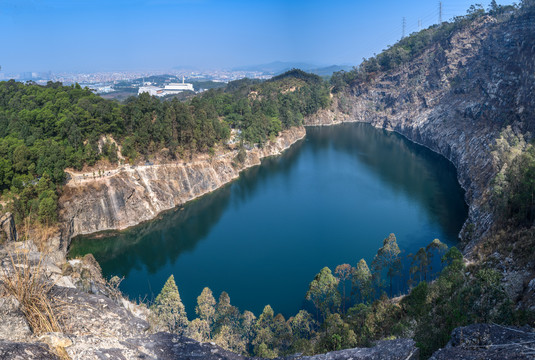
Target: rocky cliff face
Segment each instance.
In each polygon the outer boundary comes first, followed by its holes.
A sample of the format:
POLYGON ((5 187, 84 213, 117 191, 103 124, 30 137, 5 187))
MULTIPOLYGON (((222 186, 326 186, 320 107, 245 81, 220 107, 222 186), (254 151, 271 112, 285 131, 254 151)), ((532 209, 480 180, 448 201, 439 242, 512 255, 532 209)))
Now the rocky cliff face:
POLYGON ((14 218, 11 213, 7 213, 0 216, 0 244, 4 240, 8 241, 8 242, 17 240, 17 235, 14 218))
POLYGON ((492 225, 493 214, 488 203, 494 178, 504 165, 497 140, 509 136, 521 142, 531 139, 534 128, 535 56, 535 15, 526 13, 513 18, 499 22, 494 18, 486 16, 455 33, 446 44, 435 44, 420 56, 396 70, 380 74, 370 82, 353 85, 347 91, 336 96, 332 107, 306 119, 306 125, 329 125, 344 122, 366 122, 378 127, 398 132, 413 141, 424 145, 450 159, 457 168, 459 182, 466 191, 466 200, 469 206, 469 218, 465 224, 463 236, 468 243, 466 253, 470 256, 470 250, 492 225))
MULTIPOLYGON (((87 234, 110 229, 123 229, 154 218, 158 213, 175 207, 212 191, 237 178, 242 170, 260 163, 263 157, 277 155, 305 136, 305 129, 301 127, 286 130, 278 137, 261 148, 254 148, 248 151, 245 160, 242 164, 236 164, 237 151, 228 151, 217 154, 211 157, 207 155, 200 156, 190 162, 180 162, 160 165, 129 167, 112 175, 90 180, 72 179, 66 186, 60 201, 61 206, 60 217, 66 228, 65 239, 81 234, 87 234)), ((63 247, 69 245, 64 242, 63 247)))
POLYGON ((451 339, 444 349, 437 350, 429 360, 470 359, 502 360, 531 359, 535 358, 535 353, 533 347, 535 343, 535 333, 531 327, 527 326, 522 328, 511 326, 507 326, 484 324, 475 324, 454 329, 451 335, 451 339))

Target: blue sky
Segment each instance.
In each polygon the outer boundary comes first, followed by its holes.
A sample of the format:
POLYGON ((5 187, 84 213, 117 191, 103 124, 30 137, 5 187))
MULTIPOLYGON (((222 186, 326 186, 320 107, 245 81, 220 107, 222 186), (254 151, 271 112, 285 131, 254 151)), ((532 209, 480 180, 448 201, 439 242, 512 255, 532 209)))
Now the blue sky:
MULTIPOLYGON (((325 1, 307 0, 229 0, 0 0, 0 65, 5 72, 36 71, 74 71, 165 70, 177 66, 192 66, 202 69, 227 68, 242 65, 259 64, 274 61, 298 61, 322 65, 333 64, 358 64, 362 59, 380 51, 400 38, 402 30, 402 17, 406 18, 407 32, 417 30, 419 18, 426 27, 438 21, 438 1, 431 0, 351 0, 329 0, 325 1)), ((443 0, 444 19, 463 14, 471 3, 477 2, 487 6, 490 1, 443 0)), ((497 3, 512 4, 504 0, 497 3)))

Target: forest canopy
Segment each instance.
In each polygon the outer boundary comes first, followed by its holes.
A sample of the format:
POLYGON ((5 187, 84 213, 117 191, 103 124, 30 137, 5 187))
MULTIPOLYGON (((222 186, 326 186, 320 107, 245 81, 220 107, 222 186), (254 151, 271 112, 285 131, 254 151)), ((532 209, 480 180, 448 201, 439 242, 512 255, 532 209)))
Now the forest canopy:
POLYGON ((81 169, 86 165, 93 166, 98 160, 105 159, 114 165, 121 157, 130 162, 142 161, 157 153, 171 160, 196 153, 213 151, 215 145, 227 142, 233 129, 238 130, 239 144, 262 145, 285 129, 303 124, 303 117, 329 105, 330 99, 329 85, 317 76, 297 70, 292 70, 266 82, 244 79, 229 83, 225 88, 209 90, 184 103, 177 99, 161 100, 144 93, 137 97, 129 97, 124 104, 104 99, 78 84, 64 86, 58 82, 48 82, 45 87, 32 83, 21 83, 13 80, 0 82, 0 192, 11 200, 11 208, 18 222, 30 214, 43 214, 40 221, 50 223, 55 222, 58 190, 66 179, 64 170, 68 168, 81 169))

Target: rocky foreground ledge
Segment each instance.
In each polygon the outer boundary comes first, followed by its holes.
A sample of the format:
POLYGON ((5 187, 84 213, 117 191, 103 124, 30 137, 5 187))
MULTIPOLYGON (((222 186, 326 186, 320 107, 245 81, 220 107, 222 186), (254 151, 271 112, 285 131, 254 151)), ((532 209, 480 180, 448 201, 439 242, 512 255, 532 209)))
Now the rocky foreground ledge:
MULTIPOLYGON (((0 359, 161 359, 246 360, 246 357, 225 350, 212 343, 201 343, 186 337, 164 332, 151 333, 147 319, 148 313, 146 307, 134 304, 124 299, 121 294, 103 280, 98 264, 90 254, 81 259, 71 260, 59 266, 48 257, 42 255, 31 241, 24 242, 10 242, 0 249, 0 271, 4 274, 9 274, 14 268, 29 267, 38 267, 51 283, 52 307, 57 310, 58 319, 64 332, 53 332, 37 335, 32 332, 21 305, 15 297, 3 292, 0 297, 0 359)), ((416 360, 419 353, 412 339, 381 340, 373 348, 360 348, 345 350, 309 357, 294 355, 287 359, 315 359, 320 360, 343 359, 369 359, 416 360)), ((0 281, 0 289, 4 285, 0 281)))

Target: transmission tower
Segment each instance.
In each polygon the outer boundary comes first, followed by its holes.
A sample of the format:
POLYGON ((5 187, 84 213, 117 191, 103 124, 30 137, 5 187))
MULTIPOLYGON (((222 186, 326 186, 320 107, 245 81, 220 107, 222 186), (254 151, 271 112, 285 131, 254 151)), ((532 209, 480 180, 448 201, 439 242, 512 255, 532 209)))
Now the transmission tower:
POLYGON ((440 0, 439 5, 439 24, 443 23, 442 22, 442 3, 440 0))
POLYGON ((405 36, 406 28, 406 19, 407 18, 403 17, 402 22, 402 38, 406 37, 405 36))

